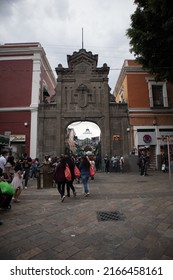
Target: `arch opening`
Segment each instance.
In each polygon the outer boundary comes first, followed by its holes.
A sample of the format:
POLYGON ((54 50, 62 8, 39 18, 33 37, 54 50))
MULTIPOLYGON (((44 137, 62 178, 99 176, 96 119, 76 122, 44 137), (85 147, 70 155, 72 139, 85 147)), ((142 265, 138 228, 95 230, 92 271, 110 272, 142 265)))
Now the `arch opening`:
POLYGON ((73 122, 69 124, 66 130, 65 141, 65 153, 71 155, 75 155, 79 157, 80 157, 85 154, 94 156, 97 166, 98 170, 101 163, 101 131, 99 127, 96 123, 88 121, 79 121, 77 122, 73 122))

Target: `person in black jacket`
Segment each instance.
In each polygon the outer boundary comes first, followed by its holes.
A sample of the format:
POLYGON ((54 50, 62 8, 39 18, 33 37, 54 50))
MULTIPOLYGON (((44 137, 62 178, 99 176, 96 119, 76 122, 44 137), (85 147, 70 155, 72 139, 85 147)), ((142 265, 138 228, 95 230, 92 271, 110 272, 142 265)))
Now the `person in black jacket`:
POLYGON ((63 202, 65 198, 65 188, 66 180, 65 175, 66 161, 64 157, 62 155, 60 159, 60 160, 56 166, 55 171, 53 175, 53 179, 55 182, 57 186, 58 192, 60 193, 61 197, 61 202, 63 202))
POLYGON ((67 189, 67 196, 70 197, 70 188, 73 192, 73 195, 75 198, 76 194, 75 188, 73 184, 75 178, 74 169, 75 165, 74 160, 69 156, 67 154, 65 157, 67 165, 68 164, 71 174, 71 181, 69 181, 66 183, 67 189))

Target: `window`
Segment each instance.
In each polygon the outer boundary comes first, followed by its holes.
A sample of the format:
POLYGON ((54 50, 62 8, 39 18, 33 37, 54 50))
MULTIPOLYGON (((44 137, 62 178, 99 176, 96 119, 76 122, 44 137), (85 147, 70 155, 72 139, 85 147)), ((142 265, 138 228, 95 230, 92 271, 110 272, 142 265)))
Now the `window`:
POLYGON ((152 85, 152 89, 153 101, 153 106, 156 107, 161 107, 159 106, 163 107, 164 106, 163 99, 163 93, 162 86, 160 85, 152 85))
POLYGON ((166 82, 156 82, 153 80, 148 80, 149 96, 150 103, 150 107, 155 108, 161 108, 168 107, 168 103, 167 92, 166 82))

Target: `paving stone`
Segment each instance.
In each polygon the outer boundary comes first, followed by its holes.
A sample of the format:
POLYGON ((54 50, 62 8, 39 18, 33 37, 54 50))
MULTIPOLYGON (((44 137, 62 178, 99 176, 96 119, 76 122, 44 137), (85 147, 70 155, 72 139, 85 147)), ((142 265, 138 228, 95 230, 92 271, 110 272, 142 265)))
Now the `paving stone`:
POLYGON ((164 236, 169 237, 167 238, 172 238, 173 240, 173 229, 168 229, 164 232, 164 236))
POLYGON ((149 249, 145 247, 141 246, 143 245, 139 245, 137 246, 130 251, 129 252, 125 258, 123 259, 130 260, 135 260, 133 259, 139 260, 148 259, 146 255, 147 254, 149 249))
POLYGON ((124 246, 125 246, 130 249, 132 249, 138 245, 141 241, 141 239, 137 238, 134 236, 132 237, 125 242, 124 241, 124 246))
POLYGON ((157 230, 163 232, 167 230, 170 225, 166 223, 162 223, 164 222, 160 223, 157 227, 157 230))
POLYGON ((34 257, 43 251, 39 248, 37 247, 34 248, 28 251, 18 255, 16 258, 18 260, 25 260, 32 259, 32 257, 34 257))
POLYGON ((169 181, 167 174, 157 172, 153 172, 151 175, 141 179, 138 173, 116 174, 111 173, 107 177, 105 173, 97 173, 94 182, 90 181, 90 195, 87 199, 83 197, 83 189, 82 185, 76 185, 77 195, 75 199, 73 197, 67 198, 62 204, 55 188, 37 190, 35 180, 29 182, 30 186, 27 190, 22 192, 20 205, 12 204, 12 210, 5 213, 0 213, 3 224, 0 229, 0 238, 1 244, 0 259, 34 259, 55 259, 59 260, 64 259, 74 260, 81 259, 89 259, 93 260, 102 259, 147 259, 173 259, 173 197, 172 182, 169 181), (123 221, 111 221, 97 222, 97 212, 114 212, 119 211, 127 218, 123 221))

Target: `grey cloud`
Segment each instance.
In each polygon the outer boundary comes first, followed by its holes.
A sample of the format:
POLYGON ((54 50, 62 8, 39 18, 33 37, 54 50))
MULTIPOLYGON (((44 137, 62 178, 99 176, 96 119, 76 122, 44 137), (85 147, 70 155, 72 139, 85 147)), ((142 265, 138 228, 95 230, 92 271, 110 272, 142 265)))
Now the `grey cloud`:
MULTIPOLYGON (((87 50, 99 55, 99 59, 98 63, 101 67, 105 62, 112 68, 119 68, 127 57, 129 53, 129 43, 125 34, 126 30, 129 26, 130 16, 134 11, 133 0, 125 0, 121 1, 117 0, 33 0, 0 0, 0 37, 1 43, 38 41, 42 44, 46 51, 47 57, 53 69, 60 63, 66 68, 67 53, 71 55, 74 51, 78 51, 81 47, 81 32, 83 26, 84 30, 84 47, 87 50)), ((118 73, 117 71, 111 71, 110 76, 110 83, 113 85, 118 73), (115 79, 112 78, 115 74, 115 79)))
POLYGON ((17 4, 23 1, 24 0, 0 0, 0 13, 1 19, 7 17, 8 17, 12 14, 16 7, 16 3, 17 4))

